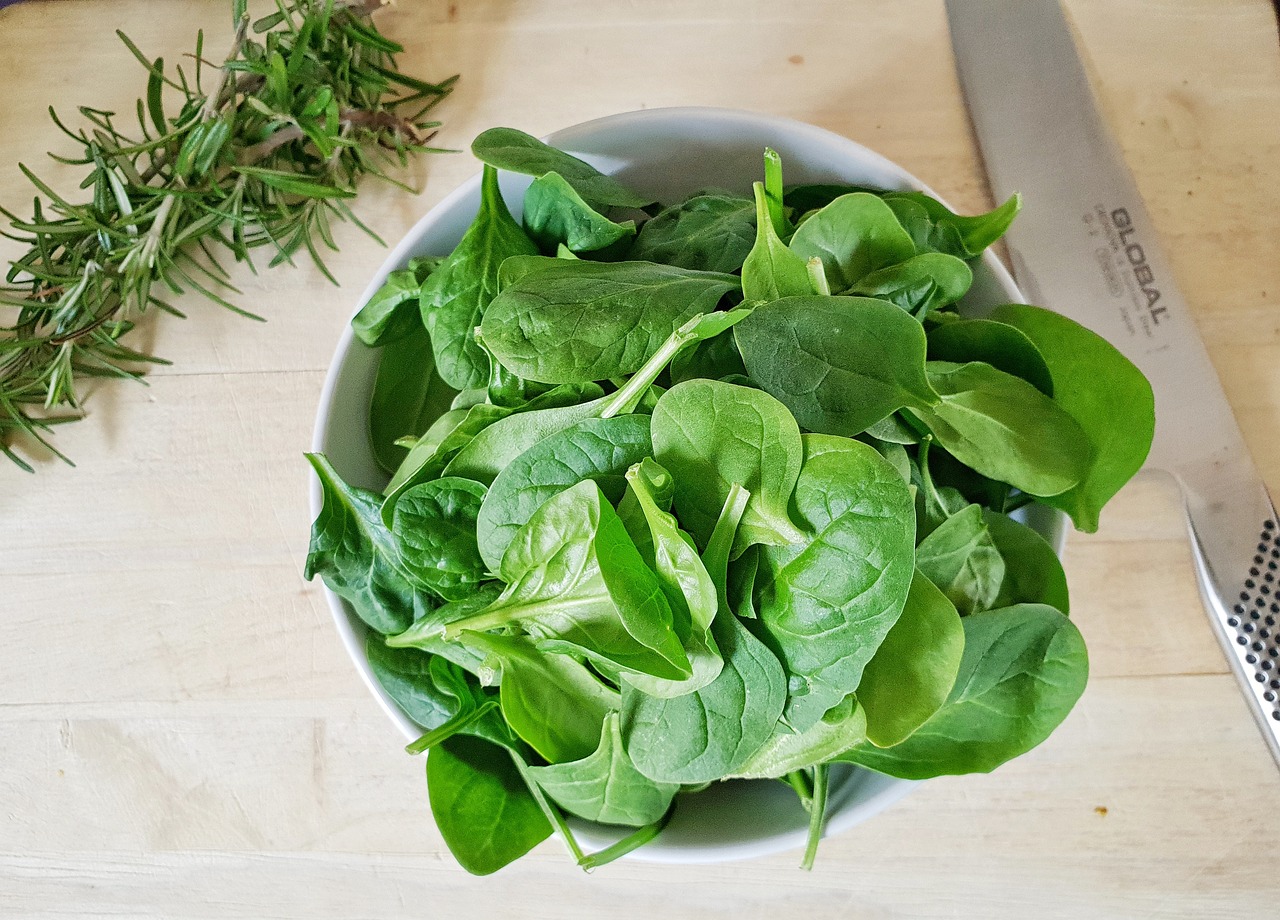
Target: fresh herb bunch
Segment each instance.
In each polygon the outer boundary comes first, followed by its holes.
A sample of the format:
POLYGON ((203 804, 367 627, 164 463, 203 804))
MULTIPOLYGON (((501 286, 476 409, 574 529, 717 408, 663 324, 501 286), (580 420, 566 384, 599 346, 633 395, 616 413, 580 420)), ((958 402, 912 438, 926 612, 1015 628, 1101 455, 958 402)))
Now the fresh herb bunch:
POLYGON ((825 185, 783 188, 780 159, 770 151, 753 198, 707 191, 662 209, 581 161, 512 129, 491 129, 472 146, 485 165, 479 214, 455 250, 395 272, 352 322, 363 342, 382 348, 369 419, 375 455, 392 477, 381 494, 346 484, 323 456, 310 455, 324 495, 307 562, 370 628, 366 651, 378 681, 425 733, 409 750, 427 757, 429 801, 443 837, 464 868, 480 874, 500 869, 558 828, 580 865, 594 867, 654 838, 685 794, 731 777, 786 781, 809 814, 808 868, 820 839, 833 764, 852 764, 908 779, 991 770, 1044 741, 1084 690, 1089 663, 1081 634, 1068 618, 1067 582, 1052 546, 1010 513, 1033 501, 1064 510, 1083 531, 1096 529, 1100 508, 1141 467, 1154 430, 1152 391, 1141 373, 1101 337, 1037 306, 1007 305, 968 319, 955 306, 972 284, 971 262, 1004 233, 1020 207, 1017 197, 984 216, 960 217, 926 194, 825 185), (635 830, 601 853, 584 854, 564 815, 635 830), (518 224, 500 196, 495 166, 533 176, 518 224))
POLYGON ((164 297, 193 291, 246 316, 223 295, 236 294, 219 254, 250 263, 252 249, 269 248, 273 267, 304 249, 331 281, 316 240, 335 250, 331 221, 350 220, 370 233, 346 204, 362 176, 387 178, 386 167, 406 164, 409 153, 424 151, 438 123, 424 117, 450 90, 455 78, 430 84, 398 72, 394 58, 403 48, 380 33, 369 17, 379 0, 276 0, 277 11, 250 25, 245 0, 233 3, 235 33, 230 52, 220 66, 205 60, 203 32, 197 38, 191 79, 180 65, 168 72, 162 57, 151 61, 122 33, 117 34, 149 74, 146 96, 136 103, 136 129, 120 127, 115 113, 81 106, 87 126, 73 131, 51 110, 54 121, 84 152, 58 161, 90 168, 81 186, 92 194, 87 202, 73 204, 20 164, 37 191, 30 220, 1 209, 12 225, 6 235, 30 248, 12 263, 0 295, 0 352, 0 449, 21 468, 32 470, 12 446, 16 435, 31 436, 59 455, 44 436, 52 425, 82 417, 78 384, 83 377, 137 377, 156 357, 131 348, 122 341, 141 314, 151 307, 182 316, 164 297))

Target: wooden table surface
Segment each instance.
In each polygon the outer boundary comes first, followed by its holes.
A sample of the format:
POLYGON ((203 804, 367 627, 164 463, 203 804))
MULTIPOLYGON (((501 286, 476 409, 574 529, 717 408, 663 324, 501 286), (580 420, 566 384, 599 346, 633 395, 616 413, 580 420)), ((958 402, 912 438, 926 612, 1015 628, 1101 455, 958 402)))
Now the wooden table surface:
MULTIPOLYGON (((1275 820, 1280 811, 1280 779, 1223 661, 1197 597, 1177 496, 1160 478, 1136 480, 1111 505, 1096 536, 1071 535, 1066 556, 1075 616, 1091 648, 1093 679, 1077 710, 1044 746, 993 774, 932 780, 885 814, 824 844, 813 873, 798 870, 798 852, 742 863, 676 869, 624 860, 586 877, 552 840, 497 876, 475 880, 455 866, 430 820, 422 772, 348 663, 319 590, 300 578, 308 535, 306 450, 323 375, 355 299, 386 252, 352 228, 341 229, 334 288, 309 267, 241 277, 244 304, 270 317, 262 326, 188 299, 189 321, 155 317, 136 336, 175 362, 141 385, 105 385, 90 400, 91 417, 56 436, 78 467, 42 459, 34 476, 0 464, 0 917, 363 918, 479 916, 665 918, 1227 918, 1276 916, 1275 820)), ((897 161, 966 210, 989 205, 954 74, 941 0, 738 0, 402 0, 379 20, 406 48, 404 70, 431 78, 462 72, 458 91, 441 109, 443 143, 463 149, 481 128, 506 123, 538 134, 611 112, 687 103, 739 107, 800 118, 856 139, 897 161)), ((1262 0, 1068 0, 1103 106, 1123 146, 1265 480, 1280 495, 1280 61, 1273 8, 1262 0)), ((110 30, 121 26, 148 52, 175 61, 203 26, 218 56, 229 42, 226 1, 63 0, 25 3, 0 11, 0 203, 24 211, 31 199, 15 163, 44 164, 44 150, 65 148, 44 113, 48 104, 130 109, 145 79, 110 30)), ((467 153, 420 161, 416 196, 369 185, 358 212, 391 242, 478 166, 467 153)))

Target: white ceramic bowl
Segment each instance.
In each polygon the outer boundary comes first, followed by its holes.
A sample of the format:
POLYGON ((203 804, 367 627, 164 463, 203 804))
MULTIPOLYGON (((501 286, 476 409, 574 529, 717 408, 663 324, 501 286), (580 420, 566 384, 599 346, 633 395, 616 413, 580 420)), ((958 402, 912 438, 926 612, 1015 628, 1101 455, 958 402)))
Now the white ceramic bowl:
MULTIPOLYGON (((932 190, 885 158, 850 140, 814 126, 781 117, 714 108, 671 108, 639 111, 606 117, 557 131, 545 140, 587 161, 647 195, 669 204, 701 188, 715 187, 750 195, 751 182, 762 177, 762 151, 767 145, 781 153, 786 183, 841 182, 891 189, 932 190)), ((634 853, 633 858, 657 862, 706 863, 747 858, 803 846, 808 823, 791 790, 773 781, 723 783, 682 800, 670 824, 657 839, 634 853)), ((388 481, 373 459, 367 433, 367 410, 376 370, 377 353, 354 338, 349 325, 343 332, 320 398, 313 447, 327 455, 337 471, 353 484, 379 489, 388 481)), ((452 192, 413 227, 377 270, 356 309, 365 303, 393 270, 404 267, 413 256, 451 252, 479 208, 479 174, 452 192)), ((908 793, 914 784, 855 768, 841 769, 832 778, 826 834, 836 834, 874 815, 908 793)), ((325 589, 340 636, 366 685, 407 739, 416 739, 422 732, 374 680, 364 649, 367 629, 339 597, 325 589)), ((974 285, 962 305, 966 312, 981 313, 995 305, 1024 299, 1005 269, 989 251, 974 267, 974 285)), ((502 173, 500 187, 517 218, 529 178, 502 173)), ((1060 550, 1064 532, 1060 514, 1048 513, 1031 522, 1060 550)), ((616 831, 578 822, 573 825, 585 844, 599 845, 617 838, 616 831)), ((320 511, 321 498, 318 482, 313 481, 311 501, 313 515, 320 511)))

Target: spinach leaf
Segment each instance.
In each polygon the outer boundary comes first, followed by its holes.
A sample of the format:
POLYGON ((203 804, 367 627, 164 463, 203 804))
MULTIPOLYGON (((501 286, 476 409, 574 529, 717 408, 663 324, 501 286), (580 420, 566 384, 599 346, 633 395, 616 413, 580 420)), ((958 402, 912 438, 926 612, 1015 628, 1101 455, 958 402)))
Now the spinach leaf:
POLYGON ((611 206, 642 208, 650 204, 651 200, 639 195, 584 161, 548 145, 526 133, 512 128, 498 127, 484 131, 476 137, 471 148, 474 155, 488 166, 537 177, 553 172, 559 174, 583 199, 594 207, 611 206))
POLYGON ((961 462, 985 476, 1005 482, 1034 496, 1052 496, 1062 493, 1084 478, 1093 452, 1088 437, 1072 417, 1028 382, 976 361, 962 365, 945 362, 927 362, 928 381, 943 398, 932 408, 910 407, 910 411, 926 425, 941 446, 961 462))
POLYGON ((803 215, 819 210, 836 199, 850 193, 863 192, 880 194, 881 190, 865 186, 841 183, 809 183, 793 185, 785 188, 783 202, 796 213, 803 215))
POLYGON ((446 386, 435 371, 430 337, 419 323, 416 329, 384 346, 381 351, 369 409, 369 437, 374 456, 379 465, 389 472, 395 471, 407 456, 408 450, 396 443, 402 436, 416 436, 446 409, 454 395, 452 388, 446 386))
POLYGON ((803 457, 799 428, 786 407, 764 392, 713 380, 691 380, 678 384, 663 394, 653 411, 651 432, 655 459, 675 477, 675 513, 698 544, 705 546, 732 486, 739 485, 751 493, 735 542, 735 555, 753 543, 793 544, 805 538, 789 518, 788 503, 803 457))
POLYGON ((500 595, 503 587, 500 582, 493 580, 480 585, 464 599, 443 604, 426 615, 418 617, 410 627, 403 632, 385 637, 385 644, 392 649, 411 648, 420 650, 450 661, 476 677, 490 673, 484 669, 484 654, 469 646, 458 642, 443 640, 443 627, 447 624, 475 614, 492 604, 500 595))
POLYGON ((482 611, 444 625, 444 638, 455 639, 465 630, 481 631, 517 625, 536 638, 543 650, 582 653, 598 665, 679 680, 691 676, 691 667, 673 628, 673 616, 657 577, 645 564, 611 505, 594 482, 588 479, 547 499, 518 531, 503 556, 499 574, 508 585, 498 599, 482 611))
POLYGON ((523 220, 526 233, 545 250, 554 251, 561 243, 573 252, 594 252, 620 243, 624 244, 637 234, 633 220, 617 223, 592 208, 564 178, 555 172, 550 172, 532 181, 524 199, 523 220))
POLYGON ((981 506, 972 504, 946 519, 923 540, 916 549, 916 564, 920 573, 937 586, 963 616, 993 607, 1005 576, 1005 563, 988 529, 981 506))
POLYGON ((760 635, 782 660, 789 675, 786 721, 795 732, 805 731, 857 687, 864 668, 902 612, 913 575, 914 517, 911 492, 901 476, 871 447, 852 440, 820 435, 804 436, 805 460, 796 484, 793 504, 809 535, 797 546, 763 549, 758 580, 760 635))
POLYGON ((665 209, 642 226, 628 255, 629 259, 662 263, 690 269, 730 273, 740 270, 753 244, 756 233, 755 208, 751 199, 719 194, 705 194, 692 197, 665 209))
POLYGON ((477 545, 476 520, 486 493, 485 487, 470 480, 454 477, 445 477, 417 485, 403 492, 395 505, 392 531, 398 543, 400 567, 415 583, 432 591, 446 600, 461 600, 473 592, 476 585, 485 580, 486 567, 477 545))
POLYGON ((512 461, 494 480, 477 518, 475 532, 483 559, 491 571, 498 571, 505 551, 518 530, 548 498, 584 480, 594 480, 601 488, 610 502, 620 500, 626 487, 624 476, 628 468, 652 453, 648 416, 626 415, 607 419, 587 419, 539 442, 512 461))
POLYGON ((353 332, 363 343, 372 347, 382 346, 401 338, 416 329, 422 328, 418 304, 421 284, 438 263, 438 259, 416 260, 419 266, 392 271, 383 284, 351 320, 353 332))
POLYGON ((670 380, 672 384, 695 378, 723 379, 735 375, 746 376, 746 370, 732 332, 728 330, 680 352, 670 363, 670 380))
POLYGON ((781 722, 761 747, 737 769, 733 777, 751 779, 776 778, 823 763, 849 750, 866 739, 867 717, 857 699, 851 694, 826 712, 820 720, 802 732, 793 732, 781 722))
POLYGON ((806 430, 852 437, 902 407, 927 408, 939 400, 925 373, 926 337, 921 325, 895 305, 866 297, 788 297, 757 308, 750 317, 735 328, 735 337, 749 375, 792 412, 797 422, 806 430))
POLYGON ((865 668, 857 690, 858 698, 865 712, 867 739, 877 747, 888 747, 899 743, 909 736, 939 710, 952 690, 959 672, 965 642, 963 625, 957 609, 930 580, 917 569, 903 612, 865 668))
POLYGON ((461 635, 461 641, 485 653, 485 668, 496 671, 502 714, 506 722, 517 735, 550 763, 580 760, 595 751, 606 715, 618 708, 619 694, 605 685, 584 665, 569 655, 544 653, 525 637, 472 632, 461 635))
POLYGON ((1068 585, 1062 565, 1052 546, 1036 531, 1003 514, 984 507, 983 517, 996 547, 1005 562, 1005 571, 993 606, 1002 607, 1025 603, 1043 603, 1065 613, 1069 612, 1068 585))
POLYGON ((984 214, 971 216, 956 215, 940 202, 923 192, 888 192, 883 195, 885 202, 892 207, 900 219, 909 215, 903 222, 917 239, 923 236, 926 245, 920 247, 966 259, 975 258, 1004 234, 1021 209, 1021 195, 1015 194, 997 208, 984 214), (925 223, 921 223, 920 212, 925 215, 925 223))
POLYGON ((889 301, 922 319, 927 313, 956 302, 967 292, 972 283, 972 271, 962 259, 940 253, 925 252, 902 261, 868 273, 850 287, 850 293, 889 301))
POLYGON ((610 713, 605 718, 598 746, 593 753, 578 761, 529 768, 528 773, 548 795, 567 811, 587 820, 613 825, 642 826, 659 820, 666 812, 680 787, 674 783, 657 783, 643 776, 631 762, 623 743, 617 713, 610 713))
POLYGON ((916 254, 916 247, 891 210, 880 198, 872 194, 855 192, 836 199, 802 222, 790 240, 789 248, 803 260, 817 258, 821 260, 830 288, 836 292, 844 292, 871 272, 909 259, 916 254))
POLYGON ((675 485, 670 474, 651 458, 646 458, 626 471, 628 490, 618 513, 646 563, 656 572, 673 614, 673 628, 682 641, 692 669, 691 677, 682 681, 669 681, 643 674, 625 674, 623 680, 654 697, 671 697, 688 693, 707 685, 718 675, 723 663, 710 630, 717 608, 717 589, 696 551, 692 538, 681 529, 669 510, 675 485))
POLYGON ((816 293, 805 258, 790 250, 779 236, 778 230, 769 214, 769 203, 763 183, 756 182, 753 186, 756 221, 756 238, 742 266, 742 284, 744 299, 749 303, 770 301, 793 295, 806 295, 816 293))
POLYGON ((307 457, 320 481, 323 495, 323 505, 312 527, 310 547, 303 574, 309 580, 319 574, 330 589, 350 603, 360 619, 377 631, 386 634, 400 632, 413 622, 414 592, 399 570, 396 544, 380 518, 381 497, 376 493, 346 484, 322 454, 308 453, 307 457))
POLYGON ((1084 689, 1088 671, 1087 655, 1081 634, 1064 614, 1045 605, 1024 604, 963 617, 965 645, 957 679, 944 705, 902 743, 884 749, 862 744, 839 758, 891 775, 912 780, 947 774, 986 772, 1040 744, 1065 719, 1084 689))
POLYGON ((431 750, 426 770, 430 804, 435 821, 447 846, 463 868, 475 875, 489 875, 522 856, 551 834, 551 826, 524 781, 511 756, 501 748, 481 739, 463 735, 455 735, 431 750))
POLYGON ((483 338, 496 357, 510 370, 523 378, 552 383, 567 383, 609 379, 636 372, 678 326, 697 314, 713 311, 722 297, 740 284, 734 276, 640 262, 599 263, 581 260, 557 260, 557 264, 521 276, 493 300, 482 321, 483 338))
POLYGON ((1033 342, 1014 325, 989 319, 957 319, 937 325, 928 332, 928 359, 960 363, 976 361, 987 363, 999 370, 1027 381, 1047 396, 1054 396, 1053 378, 1042 354, 1033 342))
POLYGON ((501 195, 495 169, 486 166, 483 178, 481 204, 477 216, 455 249, 426 280, 421 288, 420 303, 422 323, 430 333, 438 374, 451 386, 459 390, 486 385, 489 377, 488 357, 472 335, 498 289, 498 272, 503 260, 513 256, 538 254, 537 248, 512 217, 501 195))
POLYGON ((1083 480, 1063 492, 1045 502, 1070 514, 1076 527, 1087 532, 1096 532, 1101 507, 1140 469, 1149 451, 1154 431, 1154 399, 1151 386, 1142 373, 1105 339, 1063 316, 1032 306, 1010 305, 998 308, 991 318, 1016 327, 1031 339, 1042 354, 1054 379, 1054 401, 1082 427, 1094 449, 1083 480))
MULTIPOLYGON (((621 722, 624 745, 638 771, 655 782, 689 784, 713 782, 734 773, 770 735, 782 712, 786 697, 786 675, 774 654, 744 628, 724 604, 723 595, 711 630, 723 658, 723 668, 710 684, 692 693, 667 699, 653 697, 623 682, 621 722)), ((723 586, 728 554, 747 504, 742 488, 730 489, 702 560, 718 587, 723 586)))

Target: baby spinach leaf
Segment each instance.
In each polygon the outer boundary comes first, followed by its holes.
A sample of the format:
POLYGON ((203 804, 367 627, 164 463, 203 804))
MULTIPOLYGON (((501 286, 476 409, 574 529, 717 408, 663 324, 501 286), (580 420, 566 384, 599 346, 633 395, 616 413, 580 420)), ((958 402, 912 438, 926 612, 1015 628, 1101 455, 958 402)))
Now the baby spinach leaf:
POLYGON ((485 487, 473 481, 456 477, 445 477, 417 485, 403 492, 395 505, 392 531, 398 542, 400 567, 415 583, 431 590, 446 600, 460 600, 472 593, 476 585, 485 580, 486 567, 477 545, 476 520, 486 493, 485 487))
POLYGON ((655 698, 623 682, 621 725, 625 747, 638 771, 655 782, 693 784, 716 781, 735 772, 768 737, 781 714, 786 698, 786 676, 778 660, 762 643, 747 631, 724 605, 723 590, 728 553, 747 504, 743 490, 737 486, 729 492, 702 561, 721 592, 720 603, 711 631, 723 658, 723 666, 713 682, 692 693, 667 699, 655 698))
POLYGON ((943 706, 956 680, 964 649, 964 629, 957 609, 930 580, 917 569, 903 612, 865 668, 856 694, 865 712, 867 739, 879 748, 901 743, 943 706))
POLYGON ((850 193, 863 192, 880 194, 881 190, 865 186, 842 183, 808 183, 789 186, 784 191, 784 203, 796 213, 802 215, 819 210, 836 199, 850 193))
POLYGON ((787 408, 764 392, 713 380, 691 380, 678 384, 662 395, 653 411, 651 432, 655 459, 675 477, 675 510, 682 523, 698 544, 705 546, 732 486, 738 484, 751 493, 735 542, 735 556, 754 542, 789 544, 805 539, 790 519, 787 506, 803 458, 799 429, 787 408))
POLYGON ((956 302, 967 292, 972 283, 972 271, 963 260, 941 253, 925 252, 902 261, 868 273, 850 287, 850 293, 889 301, 920 318, 929 312, 956 302))
POLYGON ((657 783, 640 774, 631 762, 623 745, 617 713, 606 715, 598 747, 593 753, 578 761, 529 768, 528 773, 548 795, 567 811, 587 820, 613 825, 642 826, 659 820, 666 812, 680 787, 673 783, 657 783))
POLYGON ((476 533, 482 557, 491 571, 498 571, 504 553, 518 530, 548 498, 588 478, 597 483, 611 502, 620 500, 626 487, 625 475, 628 468, 652 453, 648 416, 626 415, 607 419, 587 419, 539 442, 512 461, 494 480, 477 518, 476 533))
POLYGON ((900 778, 923 779, 939 775, 989 771, 1040 744, 1064 720, 1085 688, 1089 664, 1082 637, 1066 615, 1045 605, 1025 604, 975 614, 963 619, 965 646, 957 678, 945 704, 906 740, 885 750, 862 744, 839 758, 900 778))
POLYGON ((496 127, 483 132, 474 139, 471 149, 474 155, 489 166, 536 177, 553 172, 563 177, 583 199, 594 207, 607 206, 642 208, 652 203, 651 199, 644 198, 584 161, 549 145, 526 133, 512 128, 496 127))
POLYGON ((829 285, 834 292, 846 291, 865 276, 876 270, 905 261, 916 254, 916 247, 889 207, 877 195, 855 192, 836 199, 802 222, 790 240, 790 250, 804 260, 815 258, 821 259, 829 285))
POLYGON ((401 632, 413 622, 414 592, 399 570, 396 545, 379 516, 381 497, 376 493, 346 484, 322 454, 310 453, 306 455, 321 483, 323 497, 322 508, 313 525, 304 574, 308 581, 319 574, 330 589, 350 603, 361 620, 380 633, 388 634, 401 632))
POLYGON ((504 290, 528 274, 534 273, 559 264, 564 260, 558 256, 532 255, 511 256, 504 260, 499 268, 498 279, 498 292, 504 290))
POLYGON ((927 362, 928 380, 943 399, 931 408, 912 407, 908 410, 917 416, 951 455, 977 472, 1037 496, 1053 496, 1066 491, 1085 477, 1092 453, 1088 437, 1073 418, 1031 384, 979 361, 960 365, 947 362, 927 362))
POLYGON ((744 299, 749 303, 770 301, 793 295, 806 295, 815 293, 805 258, 790 250, 780 237, 769 213, 769 203, 763 183, 757 182, 753 186, 756 221, 756 238, 742 266, 742 283, 744 299))
POLYGON ((695 315, 712 311, 723 296, 740 285, 735 276, 640 262, 601 263, 582 260, 557 260, 557 264, 521 276, 493 300, 483 318, 482 331, 487 346, 508 369, 526 379, 556 383, 611 379, 635 372, 678 327, 695 315))
POLYGON ((516 533, 501 560, 500 575, 507 585, 501 596, 485 610, 444 625, 445 639, 455 638, 464 630, 481 631, 517 625, 536 638, 545 651, 573 651, 603 665, 678 680, 691 676, 691 667, 673 628, 673 617, 657 577, 645 564, 617 515, 594 481, 586 480, 547 499, 516 533))
POLYGON ((459 390, 487 384, 489 373, 487 356, 474 338, 473 332, 498 290, 498 272, 503 261, 512 256, 537 254, 537 248, 511 216, 499 190, 496 170, 486 166, 483 178, 481 204, 477 216, 455 249, 425 281, 419 294, 422 323, 430 333, 437 371, 449 385, 459 390))
POLYGON ((543 653, 531 640, 523 637, 471 632, 462 634, 461 640, 486 654, 485 667, 500 673, 498 680, 502 715, 512 730, 550 763, 577 761, 596 750, 606 715, 618 707, 620 694, 606 686, 584 665, 569 655, 543 653))
POLYGON ((1032 340, 1041 353, 1054 379, 1054 401, 1082 427, 1094 449, 1083 480, 1045 502, 1068 513, 1079 530, 1095 532, 1101 507, 1140 469, 1149 451, 1154 431, 1154 399, 1151 386, 1142 373, 1106 340, 1073 321, 1048 310, 1024 305, 1010 305, 998 308, 991 318, 1017 327, 1032 340))
POLYGON ((780 722, 768 739, 735 771, 734 778, 756 779, 775 778, 825 762, 847 751, 866 738, 867 718, 857 699, 851 694, 826 712, 820 720, 802 732, 794 732, 780 722))
POLYGON ((916 549, 916 564, 920 573, 937 586, 963 616, 993 607, 1005 575, 1005 563, 987 527, 981 506, 972 504, 946 519, 923 540, 916 549))
POLYGON ((662 263, 692 269, 728 273, 740 270, 752 247, 756 233, 754 202, 749 199, 728 195, 705 194, 695 196, 665 209, 643 225, 628 256, 629 259, 662 263))
POLYGON ((903 225, 909 222, 916 226, 911 235, 923 234, 928 249, 966 259, 975 258, 1005 233, 1021 209, 1021 195, 1015 194, 994 210, 981 215, 963 216, 951 212, 945 205, 923 192, 887 192, 882 196, 900 217, 910 215, 903 225), (927 217, 927 228, 920 226, 919 210, 927 217), (897 206, 904 202, 911 206, 900 211, 897 206))
POLYGON ((1069 612, 1068 585, 1062 565, 1052 546, 1036 531, 1000 513, 983 508, 983 517, 996 547, 1005 563, 1005 573, 993 606, 1002 607, 1025 603, 1043 603, 1065 613, 1069 612))
POLYGON ((385 638, 386 645, 391 648, 414 648, 448 660, 478 678, 484 672, 484 655, 471 647, 455 641, 445 641, 442 634, 443 627, 449 623, 466 618, 486 608, 500 596, 503 587, 500 582, 493 580, 480 585, 463 600, 448 602, 417 618, 409 628, 402 632, 385 638))
POLYGON ((426 769, 429 798, 435 822, 451 852, 463 868, 475 875, 488 875, 522 856, 551 834, 551 827, 508 753, 483 739, 456 734, 431 750, 426 769))
POLYGON ((723 379, 735 375, 746 376, 746 371, 732 331, 726 331, 680 352, 670 363, 670 379, 672 384, 695 378, 723 379))
POLYGON ((759 307, 735 329, 735 337, 749 375, 790 410, 801 427, 813 431, 853 437, 901 407, 926 408, 939 401, 925 374, 926 337, 919 323, 895 305, 866 297, 788 297, 759 307))
POLYGON ((421 325, 418 301, 422 281, 412 269, 402 269, 390 273, 384 283, 352 319, 351 323, 354 333, 364 344, 374 347, 381 346, 401 338, 421 325))
POLYGON ((670 681, 644 674, 625 674, 623 680, 654 697, 672 697, 688 693, 707 685, 719 674, 723 662, 710 630, 717 608, 717 590, 695 548, 692 538, 680 529, 675 517, 666 510, 671 504, 674 488, 672 476, 651 458, 646 458, 626 471, 628 492, 618 513, 646 563, 656 572, 673 614, 673 628, 682 641, 692 669, 692 675, 684 681, 670 681))
POLYGON ((375 459, 387 472, 395 471, 407 456, 407 450, 395 442, 403 436, 416 436, 446 409, 455 392, 435 372, 431 340, 419 323, 416 329, 382 347, 370 403, 369 418, 369 438, 375 459))
POLYGON ((633 238, 636 233, 635 223, 629 220, 622 223, 616 223, 592 208, 564 178, 555 172, 550 172, 532 181, 524 199, 523 216, 524 227, 532 239, 545 250, 554 251, 559 243, 575 253, 597 251, 633 238))
POLYGON ((989 319, 956 319, 936 326, 928 332, 928 358, 932 360, 962 363, 977 361, 989 364, 997 369, 1027 381, 1047 396, 1054 396, 1053 378, 1042 354, 1029 338, 1015 326, 989 319))
POLYGON ((853 440, 820 435, 805 435, 805 460, 796 484, 793 504, 809 534, 797 545, 761 552, 759 633, 782 660, 789 675, 786 720, 794 731, 805 731, 856 688, 864 668, 901 613, 913 576, 914 518, 911 492, 901 476, 871 447, 853 440))

